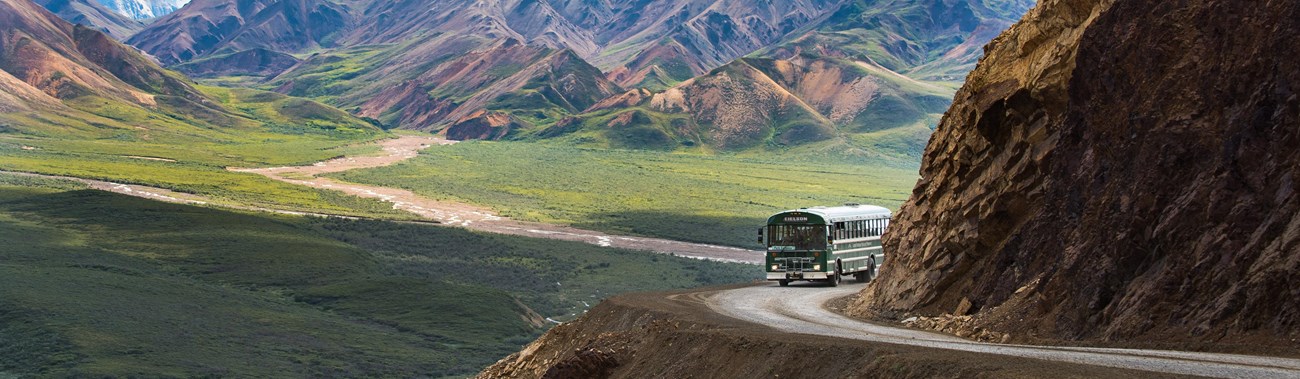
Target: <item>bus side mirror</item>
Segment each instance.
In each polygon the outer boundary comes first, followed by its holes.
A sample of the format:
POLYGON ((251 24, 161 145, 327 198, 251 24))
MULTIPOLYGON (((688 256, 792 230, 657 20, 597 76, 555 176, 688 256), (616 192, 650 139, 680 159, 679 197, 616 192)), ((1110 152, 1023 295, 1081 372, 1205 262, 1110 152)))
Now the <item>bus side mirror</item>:
POLYGON ((758 238, 757 241, 759 243, 763 243, 763 229, 761 228, 760 227, 757 231, 758 238))

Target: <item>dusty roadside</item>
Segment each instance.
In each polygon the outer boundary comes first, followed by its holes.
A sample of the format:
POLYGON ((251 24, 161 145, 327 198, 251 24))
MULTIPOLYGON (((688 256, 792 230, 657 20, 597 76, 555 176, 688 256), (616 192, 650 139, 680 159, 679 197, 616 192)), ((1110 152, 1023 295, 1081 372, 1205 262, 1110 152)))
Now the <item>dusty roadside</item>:
POLYGON ((555 327, 540 339, 483 371, 477 378, 561 378, 572 377, 627 378, 667 377, 679 378, 732 377, 872 377, 882 378, 986 377, 1009 378, 1131 377, 1154 378, 1172 376, 1154 373, 976 353, 963 352, 809 335, 792 334, 718 314, 708 307, 706 299, 720 291, 748 287, 736 285, 683 291, 621 295, 608 299, 577 320, 555 327))

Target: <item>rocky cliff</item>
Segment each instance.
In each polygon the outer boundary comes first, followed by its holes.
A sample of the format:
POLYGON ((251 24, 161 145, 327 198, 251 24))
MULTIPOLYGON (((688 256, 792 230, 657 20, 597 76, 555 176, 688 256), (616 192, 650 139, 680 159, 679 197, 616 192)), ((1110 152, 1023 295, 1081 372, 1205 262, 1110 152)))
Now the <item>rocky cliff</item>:
POLYGON ((1154 2, 1126 0, 1044 0, 1021 21, 985 48, 986 54, 961 90, 928 145, 914 195, 897 214, 884 243, 893 256, 853 308, 858 314, 888 317, 966 315, 966 327, 1010 333, 1014 340, 1054 339, 1129 343, 1156 341, 1209 348, 1235 344, 1269 352, 1300 349, 1300 283, 1300 198, 1294 189, 1300 174, 1300 130, 1300 65, 1292 58, 1300 47, 1300 2, 1282 1, 1241 2, 1221 0, 1154 2))

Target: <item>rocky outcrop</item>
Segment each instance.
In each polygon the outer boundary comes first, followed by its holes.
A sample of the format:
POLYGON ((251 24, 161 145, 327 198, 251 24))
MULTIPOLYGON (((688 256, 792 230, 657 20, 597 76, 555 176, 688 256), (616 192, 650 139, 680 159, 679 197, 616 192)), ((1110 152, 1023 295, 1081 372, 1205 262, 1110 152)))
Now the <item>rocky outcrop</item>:
POLYGON ((445 131, 447 138, 453 140, 498 140, 503 138, 513 131, 521 128, 520 123, 508 114, 497 112, 480 111, 459 120, 448 127, 445 131))
POLYGON ((1294 188, 1300 172, 1300 106, 1295 87, 1300 81, 1300 65, 1290 58, 1300 45, 1300 3, 1280 1, 1257 2, 1246 8, 1234 1, 1202 0, 1157 3, 1127 0, 1044 0, 1017 25, 993 41, 944 118, 926 150, 919 181, 910 200, 898 212, 884 242, 892 257, 854 307, 855 313, 887 317, 969 315, 971 327, 1011 334, 1013 340, 1055 339, 1133 343, 1240 344, 1265 349, 1300 349, 1300 288, 1293 277, 1300 271, 1300 198, 1294 188))

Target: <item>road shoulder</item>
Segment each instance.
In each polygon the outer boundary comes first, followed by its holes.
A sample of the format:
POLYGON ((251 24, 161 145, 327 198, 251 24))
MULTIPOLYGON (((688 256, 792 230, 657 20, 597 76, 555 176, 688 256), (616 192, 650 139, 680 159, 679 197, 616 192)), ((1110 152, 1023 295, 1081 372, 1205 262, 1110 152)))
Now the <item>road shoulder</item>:
POLYGON ((608 299, 577 320, 555 327, 538 340, 483 371, 479 378, 601 377, 855 377, 904 378, 927 377, 997 377, 1001 378, 1078 377, 1167 377, 1153 373, 1074 364, 867 342, 840 338, 785 333, 770 327, 739 320, 716 313, 707 304, 709 296, 720 291, 751 286, 738 285, 679 291, 622 295, 608 299))

